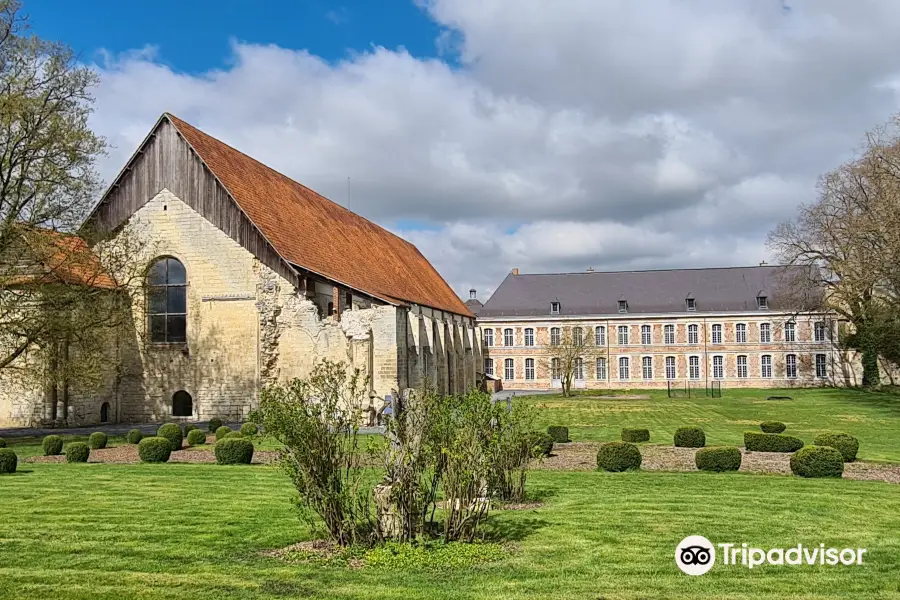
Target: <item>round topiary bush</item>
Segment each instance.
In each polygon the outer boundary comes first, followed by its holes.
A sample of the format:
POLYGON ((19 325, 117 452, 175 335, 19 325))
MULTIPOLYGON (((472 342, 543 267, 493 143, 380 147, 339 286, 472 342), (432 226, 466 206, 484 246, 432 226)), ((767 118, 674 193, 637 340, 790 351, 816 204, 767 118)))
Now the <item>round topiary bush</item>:
POLYGON ((237 431, 230 431, 222 438, 224 439, 243 438, 245 437, 241 432, 237 431))
POLYGON ((642 458, 639 448, 634 444, 627 442, 609 442, 600 445, 597 455, 597 463, 598 469, 615 472, 619 472, 637 469, 641 466, 642 458))
POLYGON ((704 431, 698 427, 690 426, 688 427, 679 427, 674 434, 674 446, 678 447, 695 448, 701 448, 705 446, 706 439, 704 431))
POLYGON ((201 430, 197 429, 193 429, 188 433, 187 437, 187 441, 190 446, 203 445, 206 441, 206 433, 201 430))
POLYGON ((553 440, 549 433, 536 431, 531 435, 530 442, 532 449, 532 455, 535 457, 549 457, 552 451, 554 444, 553 440))
POLYGON ((108 441, 107 435, 103 432, 93 432, 89 437, 89 445, 90 449, 101 449, 106 448, 108 441))
POLYGON ((248 437, 256 436, 258 434, 259 430, 258 426, 254 423, 250 422, 246 422, 241 426, 240 431, 241 434, 248 437))
POLYGON ((160 427, 157 432, 157 437, 161 437, 169 440, 170 442, 172 451, 176 451, 181 449, 183 442, 183 437, 181 428, 176 423, 167 423, 160 427))
POLYGON ((87 443, 80 442, 74 442, 67 445, 66 444, 65 455, 67 463, 87 463, 90 453, 90 449, 87 443))
POLYGON ((841 454, 844 462, 854 462, 858 453, 859 445, 858 439, 848 434, 840 433, 828 433, 821 434, 814 439, 814 445, 831 447, 837 449, 841 454))
POLYGON ((0 438, 0 448, 6 448, 7 446, 7 445, 6 441, 2 438, 0 438))
POLYGON ((650 433, 648 429, 642 428, 623 428, 622 430, 621 437, 622 441, 634 443, 645 442, 650 441, 650 433))
POLYGON ((14 473, 16 470, 18 461, 17 456, 13 450, 5 447, 0 449, 0 474, 14 473))
POLYGON ((57 435, 47 435, 42 442, 42 448, 45 456, 53 456, 62 454, 63 445, 63 441, 61 437, 57 435))
POLYGON ((131 429, 128 433, 126 439, 129 444, 137 444, 143 439, 144 435, 140 430, 136 429, 131 429))
POLYGON ((213 433, 217 431, 223 424, 222 420, 218 418, 211 418, 208 423, 208 430, 213 433))
POLYGON ((254 447, 251 441, 242 437, 237 438, 233 437, 229 437, 217 443, 214 451, 217 463, 221 465, 238 464, 250 464, 254 453, 254 447))
POLYGON ((547 432, 551 438, 554 443, 568 443, 570 440, 568 427, 562 426, 548 426, 547 432))
POLYGON ((141 461, 151 463, 160 463, 168 461, 172 450, 171 441, 163 437, 145 437, 138 443, 138 453, 141 461))
POLYGON ((789 453, 797 451, 804 446, 804 442, 797 438, 781 434, 747 431, 744 435, 744 443, 746 450, 750 451, 765 452, 774 452, 789 453))
POLYGON ((734 447, 709 447, 699 449, 695 454, 695 463, 697 468, 702 471, 724 472, 727 471, 737 471, 740 467, 742 460, 742 455, 738 448, 734 447))
POLYGON ((215 435, 216 441, 223 439, 226 435, 232 432, 231 428, 225 425, 218 427, 215 431, 215 435))
POLYGON ((798 476, 810 478, 841 477, 843 472, 843 461, 840 451, 833 447, 810 445, 799 450, 791 456, 790 463, 791 471, 798 476))
POLYGON ((760 428, 763 433, 781 433, 786 430, 786 426, 784 423, 776 421, 765 421, 760 424, 760 428))
POLYGON ((189 434, 190 431, 198 429, 197 428, 197 426, 193 424, 189 423, 185 423, 182 430, 183 432, 183 438, 187 438, 189 434))

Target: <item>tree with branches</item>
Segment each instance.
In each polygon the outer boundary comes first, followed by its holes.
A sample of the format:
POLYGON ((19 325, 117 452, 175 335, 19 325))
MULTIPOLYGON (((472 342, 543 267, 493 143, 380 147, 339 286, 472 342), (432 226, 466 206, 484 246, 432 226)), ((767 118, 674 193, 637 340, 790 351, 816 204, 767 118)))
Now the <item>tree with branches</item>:
POLYGON ((571 396, 573 384, 580 368, 582 376, 585 362, 595 357, 606 349, 594 345, 594 336, 590 335, 590 330, 579 326, 551 327, 549 349, 545 358, 546 366, 551 373, 551 377, 560 381, 563 397, 571 396))

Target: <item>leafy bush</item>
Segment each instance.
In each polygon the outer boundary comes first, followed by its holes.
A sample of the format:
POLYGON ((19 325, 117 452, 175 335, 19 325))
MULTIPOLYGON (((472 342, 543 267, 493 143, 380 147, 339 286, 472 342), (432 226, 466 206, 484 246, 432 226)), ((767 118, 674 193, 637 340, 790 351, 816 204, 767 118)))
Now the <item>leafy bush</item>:
POLYGON ((63 445, 63 441, 61 437, 57 435, 47 435, 42 442, 42 448, 45 456, 53 456, 62 454, 63 445))
POLYGON ((106 448, 108 440, 107 435, 103 432, 97 431, 99 432, 93 432, 89 437, 89 443, 90 449, 101 449, 106 448))
POLYGON ((802 448, 804 444, 802 440, 794 437, 780 434, 749 431, 744 433, 744 443, 745 447, 748 451, 765 452, 776 452, 789 453, 794 452, 802 448))
POLYGON ((87 462, 90 454, 90 449, 88 445, 82 442, 74 442, 67 445, 66 444, 65 455, 67 463, 83 463, 87 462))
POLYGON ((197 426, 193 424, 189 423, 185 423, 182 428, 183 434, 183 438, 186 439, 191 431, 197 429, 197 426))
POLYGON ((238 438, 226 438, 216 444, 214 451, 217 464, 223 465, 238 464, 250 464, 254 453, 254 447, 252 441, 242 437, 238 438))
POLYGON ((169 460, 172 449, 171 441, 163 437, 145 437, 138 443, 138 453, 141 461, 151 463, 161 463, 169 460))
POLYGON ((650 440, 650 433, 648 429, 642 428, 623 428, 622 430, 621 437, 622 441, 634 443, 642 442, 646 442, 650 440))
POLYGON ((240 433, 245 436, 248 437, 256 436, 259 431, 258 427, 255 423, 251 422, 247 422, 242 425, 240 429, 240 433))
POLYGON ((610 442, 601 444, 597 454, 597 465, 599 469, 607 471, 618 472, 637 469, 640 467, 642 460, 641 454, 637 446, 633 443, 621 441, 623 442, 610 442))
POLYGON ((16 470, 18 461, 17 456, 13 450, 5 447, 0 448, 0 474, 14 473, 16 470))
POLYGON ((127 435, 127 442, 130 444, 137 444, 143 439, 144 435, 140 430, 136 429, 131 429, 127 435))
POLYGON ((161 426, 157 431, 157 437, 162 437, 170 441, 172 451, 176 451, 181 449, 183 442, 183 437, 181 428, 176 423, 168 423, 161 426))
POLYGON ((689 426, 691 427, 679 427, 674 434, 674 446, 678 447, 695 448, 701 448, 705 446, 706 440, 705 432, 699 427, 689 426))
POLYGON ((553 443, 568 443, 570 440, 568 427, 562 426, 548 426, 547 433, 551 436, 553 443))
POLYGON ((698 469, 702 471, 724 472, 725 471, 737 471, 740 467, 742 460, 742 455, 739 449, 735 447, 710 447, 706 448, 700 448, 695 454, 695 463, 698 469))
POLYGON ((781 433, 786 430, 786 426, 784 423, 776 421, 765 421, 760 424, 760 428, 763 433, 781 433))
POLYGON ((840 433, 827 433, 817 436, 814 440, 814 445, 831 447, 837 449, 841 454, 844 462, 854 462, 858 453, 859 445, 858 439, 848 434, 840 433))
POLYGON ((550 434, 545 432, 536 431, 531 434, 530 440, 533 456, 538 457, 549 457, 553 451, 554 442, 550 434))
POLYGON ((485 423, 472 424, 479 428, 485 426, 485 434, 493 430, 493 440, 486 447, 490 453, 490 474, 488 481, 490 493, 501 500, 519 502, 525 500, 525 485, 530 464, 536 456, 534 445, 536 431, 534 430, 535 412, 533 408, 519 401, 510 404, 497 402, 493 404, 494 417, 485 423))
POLYGON ((223 438, 223 439, 227 439, 244 438, 245 437, 241 432, 237 431, 230 431, 223 438))
POLYGON ((206 441, 206 433, 199 429, 193 429, 188 433, 187 437, 187 441, 190 446, 203 445, 206 441))
POLYGON ((211 418, 208 423, 208 428, 209 432, 214 433, 220 428, 223 424, 222 420, 218 418, 211 418))
POLYGON ((841 453, 838 449, 827 446, 810 445, 799 450, 791 456, 790 466, 793 473, 802 477, 812 478, 841 477, 843 472, 843 461, 841 453))
POLYGON ((229 433, 233 433, 232 432, 231 428, 223 425, 219 427, 215 430, 215 434, 216 442, 226 437, 229 433))
POLYGON ((0 448, 6 448, 7 446, 7 445, 6 441, 2 438, 0 438, 0 448))

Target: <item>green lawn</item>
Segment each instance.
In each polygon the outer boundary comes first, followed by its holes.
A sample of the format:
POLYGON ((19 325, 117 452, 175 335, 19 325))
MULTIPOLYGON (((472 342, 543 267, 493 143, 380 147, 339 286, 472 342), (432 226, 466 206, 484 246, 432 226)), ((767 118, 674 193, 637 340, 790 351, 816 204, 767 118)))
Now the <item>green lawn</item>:
POLYGON ((791 477, 689 473, 598 473, 542 472, 533 474, 529 488, 546 502, 541 509, 492 513, 489 529, 514 541, 515 549, 507 559, 475 568, 437 572, 415 569, 404 572, 316 565, 290 565, 258 555, 261 550, 280 547, 310 537, 288 502, 292 491, 285 477, 272 467, 225 467, 191 464, 143 465, 24 465, 20 474, 0 478, 0 598, 285 598, 400 598, 404 599, 583 598, 900 598, 900 494, 897 486, 874 482, 800 480, 791 477), (747 542, 764 547, 799 544, 867 547, 866 564, 860 567, 765 567, 752 570, 717 565, 709 574, 695 579, 678 572, 673 560, 674 546, 688 534, 702 534, 716 542, 747 542))
MULTIPOLYGON (((585 396, 604 393, 594 391, 570 398, 558 396, 534 396, 529 400, 543 409, 539 413, 542 424, 569 425, 571 438, 576 441, 607 441, 619 439, 622 426, 645 426, 651 430, 651 443, 671 444, 675 428, 684 425, 698 425, 706 431, 708 444, 743 445, 743 431, 757 428, 761 420, 780 420, 789 426, 785 433, 800 437, 809 445, 818 433, 829 431, 846 432, 860 439, 859 460, 900 462, 900 395, 893 392, 875 393, 842 389, 798 389, 793 390, 725 390, 723 398, 666 398, 666 392, 652 391, 650 400, 596 399, 585 396), (769 395, 790 395, 793 400, 765 400, 769 395)), ((634 394, 647 394, 642 390, 634 390, 634 394)))

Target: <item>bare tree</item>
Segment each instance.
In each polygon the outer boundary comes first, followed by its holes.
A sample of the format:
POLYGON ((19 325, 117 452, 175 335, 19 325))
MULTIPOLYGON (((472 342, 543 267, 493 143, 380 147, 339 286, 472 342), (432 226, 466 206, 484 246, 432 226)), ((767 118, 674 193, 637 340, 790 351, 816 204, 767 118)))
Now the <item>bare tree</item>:
POLYGON ((590 329, 579 326, 551 327, 549 348, 545 361, 553 379, 560 379, 563 396, 570 397, 573 383, 580 368, 582 378, 585 362, 594 358, 605 349, 595 345, 593 336, 590 329))

